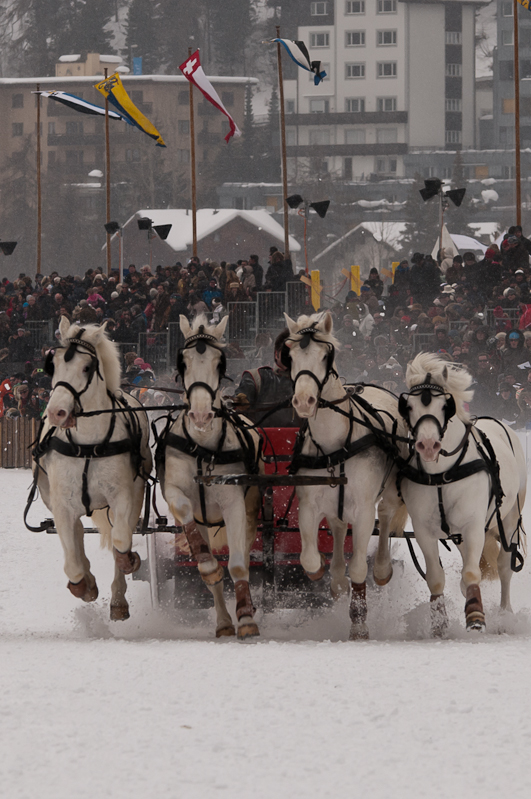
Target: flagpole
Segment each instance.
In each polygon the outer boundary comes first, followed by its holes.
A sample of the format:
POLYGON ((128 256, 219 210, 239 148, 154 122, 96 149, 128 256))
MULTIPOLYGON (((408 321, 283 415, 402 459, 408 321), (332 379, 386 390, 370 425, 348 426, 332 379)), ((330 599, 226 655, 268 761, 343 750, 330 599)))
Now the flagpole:
POLYGON ((37 275, 41 273, 41 268, 42 244, 41 240, 42 236, 42 207, 41 184, 41 127, 40 84, 37 84, 37 141, 36 164, 37 186, 37 248, 36 271, 37 275))
MULTIPOLYGON (((281 151, 283 194, 284 226, 284 245, 285 259, 290 258, 289 243, 289 209, 286 201, 288 194, 287 171, 286 146, 285 123, 284 91, 283 82, 281 44, 277 41, 277 54, 278 70, 279 92, 280 117, 281 151)), ((280 38, 280 26, 276 26, 276 30, 277 38, 280 38)))
MULTIPOLYGON (((193 84, 191 80, 189 82, 189 102, 190 124, 190 151, 191 173, 191 194, 192 216, 192 252, 193 256, 197 256, 197 225, 196 178, 195 153, 195 124, 194 115, 193 92, 193 84)), ((188 47, 188 56, 191 57, 192 53, 192 48, 188 47)))
MULTIPOLYGON (((111 222, 110 180, 110 152, 109 129, 109 110, 108 91, 105 100, 105 141, 106 163, 106 223, 111 222)), ((107 275, 111 276, 111 235, 107 233, 106 238, 107 242, 106 246, 107 260, 107 275)), ((104 68, 104 76, 106 80, 108 76, 108 68, 104 68)))
POLYGON ((514 51, 514 68, 515 100, 515 152, 516 206, 516 221, 517 225, 521 225, 521 167, 520 122, 520 99, 519 76, 519 57, 518 0, 513 0, 514 51))

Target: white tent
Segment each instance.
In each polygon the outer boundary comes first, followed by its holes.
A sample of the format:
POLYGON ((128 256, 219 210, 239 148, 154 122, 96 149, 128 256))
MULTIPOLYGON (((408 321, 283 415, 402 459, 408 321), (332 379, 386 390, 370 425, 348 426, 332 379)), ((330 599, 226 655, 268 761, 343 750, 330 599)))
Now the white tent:
MULTIPOLYGON (((485 253, 487 247, 480 242, 470 236, 455 234, 450 234, 445 224, 443 227, 442 246, 445 249, 447 254, 451 254, 452 257, 458 254, 462 251, 469 251, 485 253)), ((438 236, 431 254, 434 259, 436 259, 440 244, 440 239, 438 236)))

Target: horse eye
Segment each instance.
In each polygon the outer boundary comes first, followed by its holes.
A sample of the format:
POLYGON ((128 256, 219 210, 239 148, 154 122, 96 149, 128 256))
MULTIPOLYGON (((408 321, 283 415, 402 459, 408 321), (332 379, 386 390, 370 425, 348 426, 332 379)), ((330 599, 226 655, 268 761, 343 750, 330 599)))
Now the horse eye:
POLYGON ((83 368, 83 372, 86 373, 89 371, 89 367, 88 365, 83 368))

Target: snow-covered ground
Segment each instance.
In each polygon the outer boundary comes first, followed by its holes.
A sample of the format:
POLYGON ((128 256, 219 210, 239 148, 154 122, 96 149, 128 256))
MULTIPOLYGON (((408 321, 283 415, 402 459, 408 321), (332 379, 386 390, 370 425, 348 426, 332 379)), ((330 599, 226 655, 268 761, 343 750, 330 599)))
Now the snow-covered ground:
MULTIPOLYGON (((448 573, 447 602, 451 620, 449 640, 435 641, 428 639, 428 594, 400 541, 395 544, 395 575, 387 588, 369 590, 371 642, 349 643, 347 601, 316 615, 289 610, 258 619, 262 636, 251 644, 214 640, 211 612, 188 621, 151 609, 148 583, 130 582, 131 620, 121 623, 107 621, 112 564, 110 553, 100 550, 97 536, 87 536, 89 554, 101 593, 95 605, 84 606, 67 592, 58 537, 25 531, 22 512, 30 479, 29 471, 1 471, 3 505, 0 545, 0 792, 7 799, 81 799, 226 796, 232 799, 272 799, 352 796, 379 799, 527 797, 531 732, 531 590, 529 565, 513 579, 514 618, 498 613, 499 584, 482 585, 488 620, 487 635, 464 633, 462 600, 456 558, 443 550, 441 556, 448 573)), ((30 518, 37 520, 49 515, 35 506, 30 518)))

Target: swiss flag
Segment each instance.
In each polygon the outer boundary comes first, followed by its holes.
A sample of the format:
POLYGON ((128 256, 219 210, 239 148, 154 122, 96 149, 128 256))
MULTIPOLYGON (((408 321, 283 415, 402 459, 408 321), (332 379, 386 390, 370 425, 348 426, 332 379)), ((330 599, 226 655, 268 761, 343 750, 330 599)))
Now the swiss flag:
POLYGON ((206 76, 200 63, 199 49, 197 50, 181 64, 179 68, 185 77, 199 89, 206 98, 211 103, 228 118, 230 125, 230 130, 224 139, 228 142, 233 135, 237 137, 241 136, 241 132, 225 107, 216 91, 206 76))

